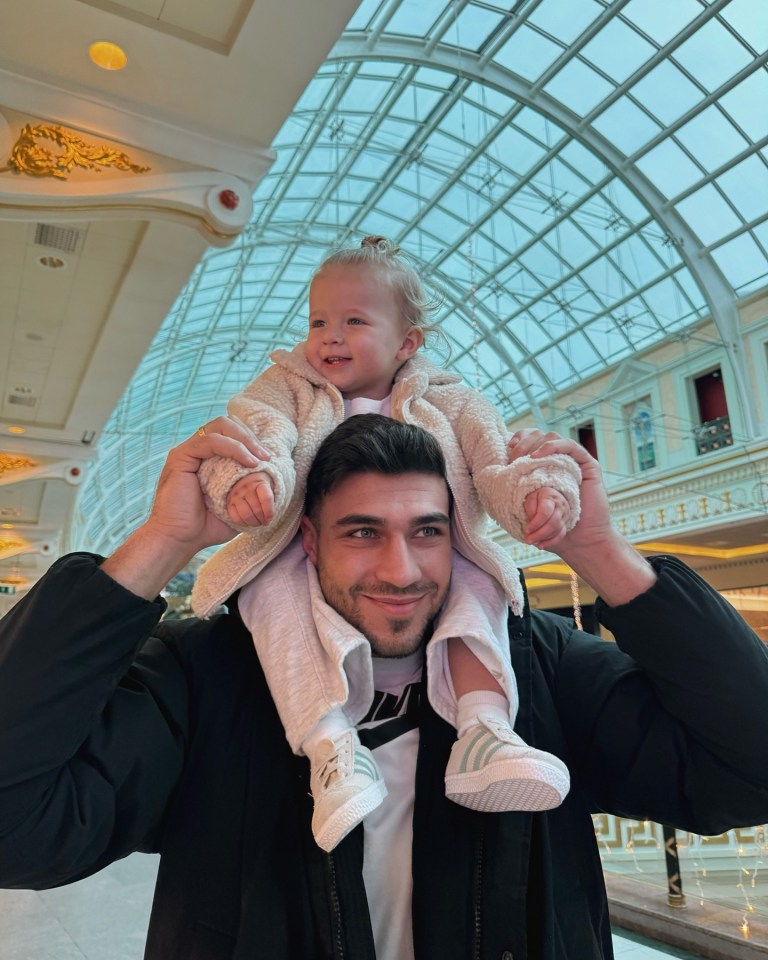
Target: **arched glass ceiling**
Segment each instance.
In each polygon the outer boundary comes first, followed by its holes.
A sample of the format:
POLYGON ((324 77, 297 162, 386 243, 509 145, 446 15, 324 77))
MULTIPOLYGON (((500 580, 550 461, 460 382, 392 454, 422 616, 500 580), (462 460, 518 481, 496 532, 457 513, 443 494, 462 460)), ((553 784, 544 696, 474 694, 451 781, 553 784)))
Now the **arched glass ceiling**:
POLYGON ((561 392, 713 314, 739 382, 745 384, 735 303, 768 282, 768 6, 761 0, 531 0, 504 4, 463 0, 365 0, 275 140, 276 163, 256 191, 253 221, 233 248, 208 252, 173 307, 101 439, 97 462, 82 490, 75 544, 108 551, 145 517, 155 477, 170 446, 224 407, 225 401, 268 363, 269 352, 303 336, 308 276, 330 246, 376 232, 393 238, 421 261, 426 276, 443 293, 442 326, 452 345, 452 365, 509 417, 531 410, 542 423, 541 405, 556 410, 561 392))

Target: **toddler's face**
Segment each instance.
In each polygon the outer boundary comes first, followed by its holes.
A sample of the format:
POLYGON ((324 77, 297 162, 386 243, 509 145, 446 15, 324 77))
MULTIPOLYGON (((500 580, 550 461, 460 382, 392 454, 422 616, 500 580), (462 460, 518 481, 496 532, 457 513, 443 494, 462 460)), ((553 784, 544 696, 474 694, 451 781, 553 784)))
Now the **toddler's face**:
POLYGON ((418 349, 424 337, 417 328, 406 329, 394 287, 373 268, 336 264, 324 268, 311 283, 309 302, 309 329, 306 346, 307 359, 313 367, 337 387, 346 399, 361 397, 381 400, 390 393, 395 372, 418 349))

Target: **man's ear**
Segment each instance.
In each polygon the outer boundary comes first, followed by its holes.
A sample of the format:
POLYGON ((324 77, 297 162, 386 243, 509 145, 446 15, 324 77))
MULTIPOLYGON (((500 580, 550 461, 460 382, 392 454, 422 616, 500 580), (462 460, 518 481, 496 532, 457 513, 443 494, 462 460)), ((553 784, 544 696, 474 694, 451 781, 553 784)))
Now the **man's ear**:
POLYGON ((422 345, 424 341, 423 331, 418 327, 411 327, 406 333, 399 350, 397 354, 397 359, 403 361, 410 359, 422 345))
POLYGON ((305 514, 301 519, 300 525, 302 540, 302 544, 306 554, 314 565, 317 566, 317 532, 311 520, 305 514))

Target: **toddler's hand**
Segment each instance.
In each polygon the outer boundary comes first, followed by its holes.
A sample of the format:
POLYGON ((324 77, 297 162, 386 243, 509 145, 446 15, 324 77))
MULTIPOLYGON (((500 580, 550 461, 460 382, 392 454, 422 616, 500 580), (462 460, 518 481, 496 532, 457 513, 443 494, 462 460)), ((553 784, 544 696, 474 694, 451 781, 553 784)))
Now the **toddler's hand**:
POLYGON ((243 477, 234 484, 228 494, 226 503, 228 516, 232 522, 242 526, 260 526, 268 524, 274 518, 274 495, 271 480, 267 474, 262 472, 255 472, 243 477))
POLYGON ((553 488, 544 486, 528 494, 523 502, 528 522, 525 527, 525 542, 533 545, 540 549, 551 549, 567 534, 567 522, 570 515, 570 508, 567 500, 561 493, 553 488))

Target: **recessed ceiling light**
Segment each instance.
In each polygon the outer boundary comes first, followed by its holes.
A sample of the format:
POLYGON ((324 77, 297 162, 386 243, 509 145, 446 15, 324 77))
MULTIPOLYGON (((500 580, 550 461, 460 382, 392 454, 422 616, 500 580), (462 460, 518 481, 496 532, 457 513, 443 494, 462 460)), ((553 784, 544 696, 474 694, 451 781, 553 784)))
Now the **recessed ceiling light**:
POLYGON ((120 70, 124 68, 127 62, 127 56, 123 49, 116 44, 108 41, 96 41, 89 48, 89 53, 90 57, 95 64, 105 70, 120 70))
POLYGON ((7 426, 7 432, 13 434, 22 434, 26 433, 26 429, 21 426, 7 426))
POLYGON ((43 256, 38 258, 38 262, 41 266, 52 269, 59 269, 65 267, 65 261, 58 257, 52 256, 43 256))

